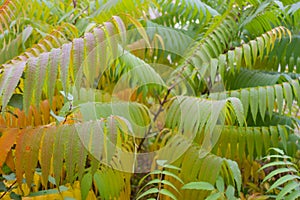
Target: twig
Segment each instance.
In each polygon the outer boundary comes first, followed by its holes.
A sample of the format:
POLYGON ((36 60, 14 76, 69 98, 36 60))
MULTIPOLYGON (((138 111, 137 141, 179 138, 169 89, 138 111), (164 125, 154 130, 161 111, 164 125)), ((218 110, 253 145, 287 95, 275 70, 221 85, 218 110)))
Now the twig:
MULTIPOLYGON (((160 106, 158 110, 155 114, 153 118, 153 122, 155 122, 157 119, 160 113, 164 110, 163 108, 164 104, 168 102, 168 96, 170 95, 171 91, 179 82, 175 81, 168 89, 165 96, 164 97, 162 101, 158 98, 158 99, 160 106)), ((152 125, 150 125, 148 130, 146 134, 142 139, 139 145, 138 144, 137 152, 139 152, 141 150, 142 146, 145 141, 147 136, 151 133, 152 125)), ((189 63, 190 64, 191 64, 189 60, 186 60, 187 64, 183 66, 178 74, 175 79, 176 80, 182 75, 189 63)), ((185 80, 188 77, 184 77, 185 80)))
POLYGON ((10 191, 13 186, 17 183, 17 180, 15 180, 7 189, 0 197, 1 200, 6 194, 6 193, 10 191))
POLYGON ((76 8, 77 6, 77 4, 76 0, 73 0, 73 7, 76 8))
MULTIPOLYGON (((153 121, 154 122, 156 121, 159 115, 163 110, 163 108, 164 104, 169 100, 167 99, 170 93, 173 88, 170 87, 167 91, 166 95, 164 97, 163 101, 160 101, 160 105, 158 111, 154 114, 153 121)), ((150 134, 152 127, 152 125, 150 125, 146 134, 142 139, 138 146, 137 151, 137 152, 141 150, 143 144, 147 136, 148 135, 150 134)))

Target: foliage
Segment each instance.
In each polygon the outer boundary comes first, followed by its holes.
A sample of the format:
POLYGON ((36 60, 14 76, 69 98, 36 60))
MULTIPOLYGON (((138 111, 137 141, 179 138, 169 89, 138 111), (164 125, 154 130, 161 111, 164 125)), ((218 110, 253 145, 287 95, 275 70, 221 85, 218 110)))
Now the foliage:
POLYGON ((231 185, 229 185, 225 191, 224 182, 225 181, 221 178, 223 177, 218 177, 218 179, 216 182, 216 188, 211 184, 207 182, 191 182, 183 186, 182 189, 186 189, 191 190, 191 189, 198 190, 205 190, 212 191, 210 194, 206 199, 218 199, 220 198, 225 199, 223 198, 232 199, 238 199, 234 196, 235 190, 234 192, 235 188, 231 185))
POLYGON ((163 164, 167 161, 161 160, 157 160, 157 164, 162 168, 159 170, 154 170, 141 179, 140 183, 141 182, 146 178, 149 176, 153 176, 156 178, 154 178, 142 187, 137 195, 137 200, 150 195, 156 195, 158 199, 163 197, 161 196, 166 196, 172 199, 177 199, 175 195, 173 194, 171 190, 176 191, 174 192, 179 193, 179 192, 175 185, 171 182, 167 180, 171 178, 182 184, 183 183, 181 179, 175 174, 169 171, 171 169, 180 171, 180 168, 171 165, 165 164, 163 164), (147 191, 141 193, 145 187, 149 186, 153 186, 157 185, 158 188, 155 187, 151 188, 147 188, 147 191))
POLYGON ((300 195, 299 190, 300 184, 299 180, 300 180, 298 164, 292 163, 296 161, 290 156, 286 156, 282 150, 276 148, 272 148, 277 154, 273 154, 264 158, 269 159, 267 164, 260 168, 260 170, 266 170, 271 167, 276 167, 264 178, 263 182, 267 182, 271 183, 270 187, 267 192, 271 192, 276 194, 276 199, 283 199, 281 198, 290 199, 297 199, 300 195))
POLYGON ((248 199, 273 197, 279 199, 285 198, 296 199, 299 195, 299 119, 300 91, 299 80, 300 64, 299 33, 300 5, 296 0, 267 1, 257 0, 246 1, 194 0, 155 0, 149 1, 123 0, 66 0, 62 1, 46 0, 6 0, 0 2, 0 102, 1 107, 0 126, 0 198, 25 198, 128 199, 132 198, 177 199, 248 199), (269 148, 278 153, 270 155, 269 148))

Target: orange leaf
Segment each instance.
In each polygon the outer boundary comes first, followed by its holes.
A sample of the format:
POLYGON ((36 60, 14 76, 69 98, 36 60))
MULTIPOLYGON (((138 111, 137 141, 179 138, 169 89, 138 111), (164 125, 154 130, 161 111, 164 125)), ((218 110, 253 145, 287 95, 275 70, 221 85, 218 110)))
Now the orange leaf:
POLYGON ((15 160, 16 175, 17 181, 19 185, 22 185, 23 174, 24 172, 22 161, 23 157, 23 145, 25 138, 24 136, 26 135, 26 129, 22 129, 24 130, 20 131, 16 141, 16 147, 15 154, 16 162, 15 160))
POLYGON ((46 124, 50 123, 50 106, 49 101, 46 100, 41 103, 41 107, 42 115, 44 116, 44 120, 43 123, 46 124))
POLYGON ((6 122, 2 116, 0 116, 0 127, 6 127, 6 122))
POLYGON ((3 165, 6 159, 7 155, 11 148, 15 143, 19 132, 18 129, 12 128, 14 129, 8 129, 7 131, 3 132, 2 136, 0 138, 0 168, 3 165))
POLYGON ((41 118, 41 114, 35 107, 33 110, 34 121, 34 125, 37 126, 42 125, 41 118))
POLYGON ((41 149, 41 156, 40 161, 42 172, 42 182, 43 186, 47 189, 48 179, 48 177, 50 173, 50 168, 52 159, 53 149, 54 138, 56 129, 55 127, 44 128, 44 134, 42 138, 41 149))
POLYGON ((25 148, 22 152, 22 162, 23 168, 25 172, 26 182, 29 188, 31 187, 31 182, 32 184, 34 172, 37 165, 38 160, 38 156, 40 145, 41 138, 42 134, 42 129, 36 128, 33 129, 28 130, 30 131, 26 131, 24 142, 25 143, 21 145, 25 147, 25 148))
POLYGON ((14 157, 11 149, 7 155, 6 161, 5 162, 8 167, 13 171, 15 171, 15 168, 14 157))
POLYGON ((19 109, 16 110, 16 114, 18 117, 18 128, 22 128, 26 127, 26 117, 24 112, 19 110, 19 109))

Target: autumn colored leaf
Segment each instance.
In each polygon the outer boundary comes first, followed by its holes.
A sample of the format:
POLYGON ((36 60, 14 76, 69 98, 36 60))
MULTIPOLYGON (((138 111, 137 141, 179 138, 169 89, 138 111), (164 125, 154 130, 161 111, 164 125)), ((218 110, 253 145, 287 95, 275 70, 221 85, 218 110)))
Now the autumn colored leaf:
POLYGON ((17 136, 18 136, 19 132, 19 130, 15 128, 11 128, 13 129, 7 129, 7 131, 3 132, 1 137, 0 138, 0 167, 2 167, 7 157, 8 152, 10 151, 12 146, 15 144, 17 136))

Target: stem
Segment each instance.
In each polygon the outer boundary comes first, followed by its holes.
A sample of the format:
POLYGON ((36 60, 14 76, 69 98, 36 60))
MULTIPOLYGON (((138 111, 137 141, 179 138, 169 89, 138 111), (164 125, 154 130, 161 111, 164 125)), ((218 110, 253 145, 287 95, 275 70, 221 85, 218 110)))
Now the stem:
MULTIPOLYGON (((164 174, 162 173, 160 175, 160 181, 161 181, 158 186, 158 187, 159 192, 162 188, 162 183, 161 183, 164 178, 164 174)), ((160 196, 160 194, 158 191, 157 198, 156 200, 159 200, 160 196)), ((163 172, 164 168, 162 168, 162 172, 163 172)))
POLYGON ((7 189, 0 197, 1 200, 7 193, 8 192, 10 191, 13 186, 17 183, 17 180, 13 182, 7 189))
MULTIPOLYGON (((161 102, 159 98, 159 102, 160 106, 158 110, 155 114, 153 118, 153 122, 155 122, 157 119, 160 113, 164 110, 163 108, 164 104, 168 101, 168 96, 170 95, 171 91, 179 82, 176 82, 172 84, 168 89, 165 96, 161 102)), ((142 146, 146 139, 147 135, 149 135, 151 131, 152 127, 152 125, 150 125, 148 130, 145 136, 146 137, 143 137, 139 145, 138 144, 137 152, 139 152, 141 150, 142 146)), ((177 75, 175 80, 179 78, 183 73, 185 70, 187 66, 186 64, 177 75)), ((191 63, 189 61, 185 61, 189 64, 191 63)), ((185 80, 188 77, 184 77, 185 80)))
MULTIPOLYGON (((161 101, 160 102, 160 106, 157 112, 154 114, 153 121, 154 122, 156 121, 160 113, 164 110, 163 108, 164 104, 168 101, 168 96, 169 96, 171 91, 174 87, 171 86, 167 91, 166 95, 165 95, 163 100, 161 101)), ((152 125, 150 125, 148 130, 145 136, 145 138, 144 136, 138 146, 137 151, 137 152, 141 150, 143 144, 147 136, 148 135, 150 134, 152 127, 152 125)))
POLYGON ((77 6, 77 4, 76 0, 73 0, 73 7, 76 8, 77 6))

